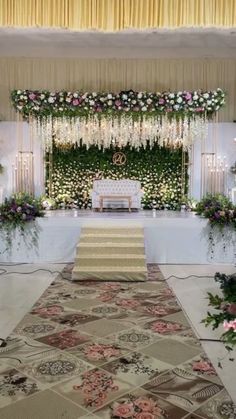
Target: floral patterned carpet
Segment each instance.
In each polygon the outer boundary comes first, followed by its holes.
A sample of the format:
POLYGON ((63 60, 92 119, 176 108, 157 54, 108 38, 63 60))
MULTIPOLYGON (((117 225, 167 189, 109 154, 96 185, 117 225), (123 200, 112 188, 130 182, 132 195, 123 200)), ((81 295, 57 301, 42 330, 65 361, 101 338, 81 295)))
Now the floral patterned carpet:
MULTIPOLYGON (((0 419, 76 419, 80 418, 145 419, 236 419, 236 410, 213 367, 203 351, 175 297, 164 281, 157 265, 148 265, 149 279, 147 283, 121 283, 87 282, 75 283, 59 278, 48 288, 29 313, 23 319, 8 339, 6 347, 0 349, 0 419)), ((72 266, 68 266, 64 274, 70 277, 72 266)))

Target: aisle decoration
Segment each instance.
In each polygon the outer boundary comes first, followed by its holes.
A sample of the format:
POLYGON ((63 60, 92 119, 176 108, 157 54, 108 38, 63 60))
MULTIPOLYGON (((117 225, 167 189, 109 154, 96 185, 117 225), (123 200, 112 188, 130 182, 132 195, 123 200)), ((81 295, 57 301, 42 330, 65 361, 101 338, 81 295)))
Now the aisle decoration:
POLYGON ((227 243, 232 242, 236 244, 236 207, 232 203, 229 198, 221 194, 214 194, 216 195, 207 194, 196 206, 196 213, 201 216, 208 219, 209 223, 206 229, 206 233, 208 234, 209 246, 209 252, 212 259, 214 255, 214 251, 216 243, 222 242, 222 250, 226 252, 227 243))
POLYGON ((231 351, 236 344, 236 274, 230 275, 215 273, 215 281, 219 283, 223 295, 214 295, 208 291, 209 306, 214 307, 214 312, 212 313, 208 311, 207 316, 202 322, 207 326, 212 325, 213 330, 219 327, 219 326, 223 326, 224 332, 221 337, 222 342, 225 344, 227 350, 231 351))
POLYGON ((4 200, 6 201, 0 206, 0 234, 5 242, 6 243, 6 247, 5 251, 10 252, 14 241, 16 237, 16 233, 19 232, 19 238, 18 249, 22 238, 27 249, 33 246, 37 248, 38 232, 38 228, 35 222, 36 218, 44 216, 40 202, 41 201, 36 200, 30 196, 22 194, 18 194, 4 200))
POLYGON ((213 91, 205 91, 199 90, 191 92, 187 91, 155 93, 147 92, 122 91, 118 93, 102 93, 96 92, 88 93, 60 91, 59 92, 22 90, 14 90, 11 95, 13 105, 17 112, 21 113, 25 119, 29 119, 34 136, 42 139, 45 150, 49 152, 52 148, 52 138, 58 147, 67 149, 81 142, 88 148, 95 145, 101 148, 108 148, 113 145, 120 147, 130 146, 137 149, 149 142, 151 146, 157 141, 161 146, 176 147, 183 146, 186 150, 196 138, 205 138, 207 130, 207 122, 225 103, 225 92, 219 88, 213 91))

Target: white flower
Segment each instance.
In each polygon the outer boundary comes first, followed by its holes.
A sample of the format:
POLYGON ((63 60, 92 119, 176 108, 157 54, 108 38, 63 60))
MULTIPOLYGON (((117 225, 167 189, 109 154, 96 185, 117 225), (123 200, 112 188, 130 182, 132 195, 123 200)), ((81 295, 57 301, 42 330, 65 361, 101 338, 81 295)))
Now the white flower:
POLYGON ((204 100, 203 98, 200 98, 199 101, 200 102, 202 103, 204 100))
POLYGON ((60 109, 58 110, 63 111, 63 108, 61 107, 58 108, 60 109))
POLYGON ((90 100, 89 103, 92 107, 95 103, 94 100, 90 100))
POLYGON ((148 98, 147 101, 148 104, 151 104, 152 103, 152 99, 148 98))
POLYGON ((17 90, 17 93, 18 95, 22 93, 22 91, 21 90, 17 90))
POLYGON ((140 109, 143 111, 147 111, 147 107, 145 106, 144 106, 140 109))
POLYGON ((112 100, 109 100, 108 103, 109 106, 112 106, 113 103, 112 100))
POLYGON ((129 97, 125 94, 123 94, 122 97, 123 100, 127 100, 128 98, 129 97))
POLYGON ((211 105, 212 103, 212 101, 211 100, 207 100, 207 105, 211 105))
POLYGON ((209 94, 208 93, 204 93, 203 96, 206 100, 207 99, 209 98, 209 94))
POLYGON ((95 93, 94 91, 92 94, 93 97, 96 97, 97 95, 96 91, 95 93))
POLYGON ((182 91, 180 91, 176 94, 179 96, 183 95, 182 94, 182 91))
POLYGON ((175 103, 174 100, 170 100, 170 104, 174 105, 173 104, 175 103))
POLYGON ((183 101, 182 97, 178 97, 177 102, 178 103, 182 103, 183 101))
MULTIPOLYGON (((108 99, 112 99, 112 94, 109 93, 107 96, 108 99)), ((126 95, 123 95, 123 99, 124 97, 126 95)), ((126 96, 126 98, 127 98, 127 97, 126 96)))
POLYGON ((54 103, 55 102, 55 98, 53 97, 49 97, 48 100, 49 103, 54 103))
POLYGON ((193 97, 194 102, 195 101, 199 99, 197 98, 199 98, 197 94, 196 93, 193 97))
POLYGON ((136 100, 132 100, 132 104, 136 104, 138 102, 136 100))
POLYGON ((170 93, 169 96, 169 98, 173 99, 175 96, 175 94, 174 93, 170 93))
POLYGON ((64 98, 62 97, 58 100, 61 102, 65 101, 64 100, 64 98))
POLYGON ((66 100, 67 103, 70 103, 71 102, 71 98, 69 97, 67 97, 66 100))
POLYGON ((175 110, 179 110, 179 105, 177 104, 173 106, 175 107, 174 108, 175 110))
POLYGON ((45 94, 41 94, 40 96, 40 100, 41 98, 42 100, 45 98, 45 94))
POLYGON ((22 105, 17 105, 17 109, 21 110, 23 107, 22 105))
POLYGON ((74 98, 77 98, 78 97, 78 93, 75 92, 73 95, 74 98))
POLYGON ((143 95, 142 91, 141 93, 140 91, 137 96, 139 100, 140 99, 141 99, 143 95))

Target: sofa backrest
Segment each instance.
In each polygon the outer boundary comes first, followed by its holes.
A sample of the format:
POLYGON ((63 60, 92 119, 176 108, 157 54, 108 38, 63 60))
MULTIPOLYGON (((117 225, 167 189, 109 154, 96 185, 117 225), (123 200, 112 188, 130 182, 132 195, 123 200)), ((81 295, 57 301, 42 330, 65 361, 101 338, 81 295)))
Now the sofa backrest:
POLYGON ((134 194, 139 192, 141 188, 141 185, 139 181, 126 179, 118 180, 105 179, 101 180, 95 180, 93 184, 93 190, 98 193, 101 194, 107 195, 111 194, 124 195, 134 194))

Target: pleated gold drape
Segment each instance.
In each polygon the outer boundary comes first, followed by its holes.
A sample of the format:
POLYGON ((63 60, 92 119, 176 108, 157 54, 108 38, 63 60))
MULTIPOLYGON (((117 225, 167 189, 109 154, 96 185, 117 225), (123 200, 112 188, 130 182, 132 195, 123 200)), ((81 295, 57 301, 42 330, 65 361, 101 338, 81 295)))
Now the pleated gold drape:
POLYGON ((156 59, 70 59, 56 58, 52 59, 28 58, 0 58, 0 120, 15 120, 15 114, 9 98, 12 89, 38 89, 61 90, 66 89, 71 91, 75 90, 88 91, 119 91, 125 89, 130 89, 143 91, 186 90, 223 88, 227 91, 226 106, 219 113, 219 121, 233 121, 236 117, 236 59, 168 59, 162 60, 156 59))
POLYGON ((23 27, 29 27, 68 28, 74 30, 88 30, 117 31, 127 29, 177 28, 186 27, 236 27, 236 0, 0 0, 0 26, 23 27))

